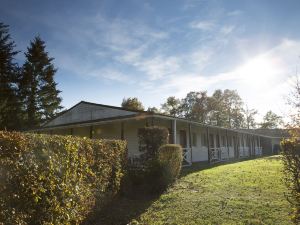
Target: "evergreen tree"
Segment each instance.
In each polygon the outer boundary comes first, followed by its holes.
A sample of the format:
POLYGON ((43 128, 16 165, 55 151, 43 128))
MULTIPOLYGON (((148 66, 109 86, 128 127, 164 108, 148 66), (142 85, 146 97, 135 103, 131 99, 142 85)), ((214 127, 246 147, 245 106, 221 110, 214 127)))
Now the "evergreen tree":
POLYGON ((48 56, 48 52, 44 49, 46 48, 45 43, 40 37, 36 37, 33 41, 31 41, 26 53, 25 52, 26 60, 23 66, 21 82, 20 83, 20 92, 22 97, 23 103, 23 109, 26 114, 26 123, 28 129, 33 127, 40 126, 42 122, 46 121, 54 117, 62 107, 61 106, 61 99, 59 96, 60 91, 56 89, 57 84, 54 80, 54 76, 57 70, 54 67, 53 63, 52 63, 54 59, 48 56))
POLYGON ((20 106, 18 101, 17 92, 18 88, 17 83, 18 65, 14 62, 14 57, 17 55, 18 51, 14 51, 15 46, 15 42, 11 40, 9 32, 9 26, 4 24, 0 22, 0 130, 6 129, 11 130, 20 128, 19 119, 20 106))

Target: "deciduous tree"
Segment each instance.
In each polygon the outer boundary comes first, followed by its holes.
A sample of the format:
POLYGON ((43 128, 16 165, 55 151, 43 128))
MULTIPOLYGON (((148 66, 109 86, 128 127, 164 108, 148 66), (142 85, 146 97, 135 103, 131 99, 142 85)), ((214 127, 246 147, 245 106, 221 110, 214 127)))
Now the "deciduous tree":
POLYGON ((272 111, 268 111, 263 118, 263 122, 261 124, 261 128, 268 129, 272 129, 277 128, 281 125, 283 124, 282 118, 283 117, 279 116, 273 112, 272 111))
POLYGON ((138 98, 134 97, 130 97, 128 98, 124 98, 121 104, 122 108, 130 110, 144 110, 144 105, 143 107, 142 102, 139 101, 138 98))

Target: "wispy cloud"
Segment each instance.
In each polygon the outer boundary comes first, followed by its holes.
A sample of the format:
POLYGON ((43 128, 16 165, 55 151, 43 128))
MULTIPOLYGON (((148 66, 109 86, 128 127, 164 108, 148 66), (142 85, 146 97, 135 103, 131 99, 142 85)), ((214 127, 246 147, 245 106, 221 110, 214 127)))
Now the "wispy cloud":
POLYGON ((238 16, 244 13, 243 12, 242 10, 233 10, 235 11, 231 11, 226 14, 229 16, 238 16))
POLYGON ((220 32, 225 35, 227 35, 231 33, 232 33, 235 28, 235 26, 231 25, 225 25, 222 27, 221 28, 220 32))
POLYGON ((190 23, 190 27, 194 29, 199 29, 205 31, 210 31, 214 29, 216 24, 215 23, 214 21, 209 21, 209 20, 207 21, 194 21, 190 23))

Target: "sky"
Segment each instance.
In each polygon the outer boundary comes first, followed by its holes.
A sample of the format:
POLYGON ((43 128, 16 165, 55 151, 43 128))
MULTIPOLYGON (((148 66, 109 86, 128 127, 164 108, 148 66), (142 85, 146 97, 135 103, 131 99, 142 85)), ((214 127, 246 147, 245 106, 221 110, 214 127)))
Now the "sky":
POLYGON ((0 20, 10 26, 10 33, 17 46, 16 49, 22 51, 15 59, 22 64, 24 60, 24 54, 31 40, 38 34, 46 43, 46 49, 54 59, 54 63, 58 70, 55 78, 61 91, 62 104, 66 109, 82 100, 104 104, 119 106, 124 97, 138 97, 146 107, 153 106, 159 107, 171 95, 182 99, 188 92, 207 90, 210 95, 217 89, 236 89, 248 107, 258 109, 260 119, 269 109, 285 117, 287 111, 286 98, 290 91, 290 87, 300 65, 300 0, 179 0, 117 0, 88 0, 84 1, 54 0, 49 1, 33 0, 0 0, 0 20))

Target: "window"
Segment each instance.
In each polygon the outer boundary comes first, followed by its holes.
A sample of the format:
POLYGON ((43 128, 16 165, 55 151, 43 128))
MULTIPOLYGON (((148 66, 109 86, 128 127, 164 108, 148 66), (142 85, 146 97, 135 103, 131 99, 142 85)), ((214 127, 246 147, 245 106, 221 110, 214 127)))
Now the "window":
POLYGON ((194 131, 192 134, 192 146, 196 147, 197 145, 197 135, 194 131))
POLYGON ((201 139, 202 143, 202 147, 203 146, 207 147, 207 137, 205 133, 203 133, 202 136, 202 141, 201 139))

